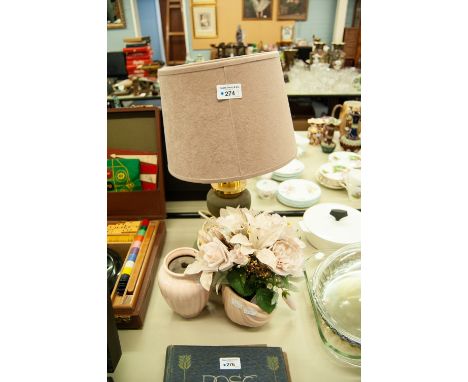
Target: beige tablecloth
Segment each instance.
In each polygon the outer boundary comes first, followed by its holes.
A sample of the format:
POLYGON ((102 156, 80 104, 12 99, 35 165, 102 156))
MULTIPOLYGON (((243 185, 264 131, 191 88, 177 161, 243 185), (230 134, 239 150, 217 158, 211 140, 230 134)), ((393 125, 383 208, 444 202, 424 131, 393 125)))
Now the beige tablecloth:
MULTIPOLYGON (((266 344, 270 346, 280 346, 287 354, 292 382, 343 382, 360 380, 360 369, 341 363, 334 358, 323 345, 316 328, 310 299, 304 281, 299 284, 299 292, 293 294, 297 304, 297 311, 290 310, 284 301, 280 300, 271 320, 265 326, 258 328, 245 328, 232 323, 225 315, 223 306, 211 301, 199 317, 192 319, 184 319, 172 312, 162 297, 156 279, 143 329, 139 330, 120 330, 119 334, 123 353, 113 378, 117 382, 159 382, 163 379, 166 346, 173 344, 198 345, 235 345, 266 344)), ((167 224, 167 236, 163 251, 163 256, 173 249, 184 246, 194 247, 197 231, 203 222, 201 219, 168 219, 167 224)), ((304 254, 315 262, 315 249, 308 244, 304 254)), ((295 225, 300 218, 290 218, 295 225)))

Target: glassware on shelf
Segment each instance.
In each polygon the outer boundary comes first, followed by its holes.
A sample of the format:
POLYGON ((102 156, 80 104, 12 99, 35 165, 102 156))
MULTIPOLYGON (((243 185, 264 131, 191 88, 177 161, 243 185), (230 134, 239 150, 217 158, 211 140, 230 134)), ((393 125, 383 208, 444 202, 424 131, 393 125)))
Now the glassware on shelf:
POLYGON ((285 63, 284 67, 284 71, 288 72, 293 65, 294 67, 294 63, 298 50, 296 49, 289 48, 284 50, 283 49, 284 59, 284 63, 285 63))
POLYGON ((311 65, 316 65, 322 63, 323 63, 328 59, 328 55, 326 45, 324 42, 320 41, 314 41, 314 46, 312 51, 310 54, 310 61, 311 65))
POLYGON ((354 68, 344 68, 338 71, 329 68, 329 64, 322 64, 310 65, 307 70, 301 65, 296 64, 288 71, 289 79, 288 88, 299 94, 356 94, 357 90, 353 84, 354 79, 361 74, 354 68))

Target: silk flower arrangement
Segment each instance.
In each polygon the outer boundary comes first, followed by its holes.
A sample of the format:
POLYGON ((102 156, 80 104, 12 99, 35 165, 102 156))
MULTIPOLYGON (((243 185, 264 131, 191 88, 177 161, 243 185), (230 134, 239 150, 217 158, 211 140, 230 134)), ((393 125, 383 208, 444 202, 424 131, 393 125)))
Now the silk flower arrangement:
POLYGON ((195 261, 186 267, 185 274, 197 274, 201 272, 200 282, 204 289, 209 290, 213 283, 217 293, 221 285, 228 285, 239 295, 245 299, 257 305, 266 312, 270 313, 275 310, 280 294, 291 309, 296 309, 290 297, 290 292, 298 290, 292 282, 302 275, 304 260, 302 250, 306 245, 295 236, 294 230, 284 217, 266 212, 258 212, 244 208, 234 208, 228 207, 220 210, 220 217, 205 217, 206 221, 198 234, 199 251, 195 257, 195 261))

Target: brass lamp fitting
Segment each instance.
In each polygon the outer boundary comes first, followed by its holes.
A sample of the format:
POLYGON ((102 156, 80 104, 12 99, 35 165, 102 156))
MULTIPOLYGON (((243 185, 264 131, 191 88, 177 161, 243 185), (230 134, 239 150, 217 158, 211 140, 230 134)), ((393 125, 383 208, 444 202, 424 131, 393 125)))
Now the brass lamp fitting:
POLYGON ((238 181, 219 183, 212 183, 211 185, 215 193, 219 196, 223 198, 228 198, 226 199, 238 197, 247 187, 247 180, 240 180, 238 181))

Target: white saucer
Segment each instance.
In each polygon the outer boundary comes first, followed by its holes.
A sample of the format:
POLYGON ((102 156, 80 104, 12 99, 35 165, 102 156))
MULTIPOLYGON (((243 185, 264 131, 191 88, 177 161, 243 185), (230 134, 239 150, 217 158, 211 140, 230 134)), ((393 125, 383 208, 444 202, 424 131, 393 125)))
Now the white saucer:
POLYGON ((323 177, 322 182, 326 182, 329 187, 338 187, 342 188, 340 183, 344 182, 344 174, 352 168, 347 161, 335 161, 333 162, 329 162, 324 164, 320 166, 319 170, 319 174, 323 177))
POLYGON ((304 171, 305 167, 305 165, 300 160, 294 159, 286 165, 279 169, 273 172, 273 175, 278 175, 276 176, 284 178, 286 177, 290 178, 298 176, 304 171))
POLYGON ((316 175, 316 179, 318 183, 327 188, 337 190, 344 189, 344 186, 341 186, 335 183, 332 183, 327 180, 320 172, 321 171, 317 171, 316 175))
POLYGON ((337 151, 332 153, 328 156, 328 160, 331 162, 346 162, 350 167, 355 168, 361 168, 361 158, 360 154, 352 153, 354 152, 341 151, 337 151))

